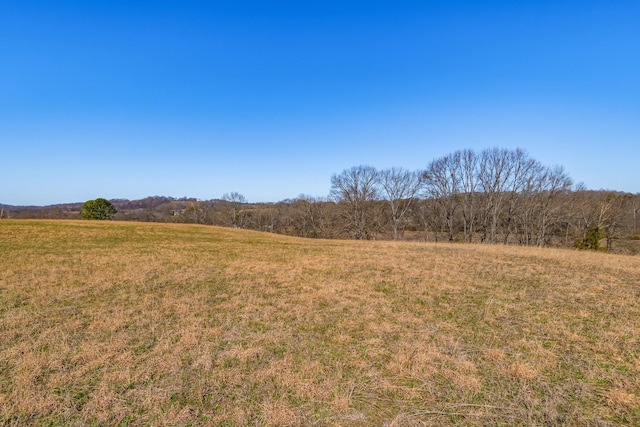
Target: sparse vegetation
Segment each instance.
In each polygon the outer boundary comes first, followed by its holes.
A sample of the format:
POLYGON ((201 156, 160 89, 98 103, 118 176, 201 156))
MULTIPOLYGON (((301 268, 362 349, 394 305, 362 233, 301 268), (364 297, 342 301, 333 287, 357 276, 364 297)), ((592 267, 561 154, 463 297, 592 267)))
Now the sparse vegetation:
POLYGON ((191 225, 3 220, 0 229, 0 424, 11 425, 370 425, 639 425, 640 419, 640 258, 594 252, 485 245, 309 240, 241 230, 191 225))

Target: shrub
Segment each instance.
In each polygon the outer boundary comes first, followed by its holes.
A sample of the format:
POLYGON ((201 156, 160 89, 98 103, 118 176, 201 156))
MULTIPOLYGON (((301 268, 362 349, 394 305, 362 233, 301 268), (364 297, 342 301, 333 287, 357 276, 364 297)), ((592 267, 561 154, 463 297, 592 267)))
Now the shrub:
POLYGON ((601 249, 599 241, 607 236, 597 227, 589 227, 586 232, 583 239, 578 239, 574 242, 574 246, 578 249, 585 250, 599 250, 601 249))

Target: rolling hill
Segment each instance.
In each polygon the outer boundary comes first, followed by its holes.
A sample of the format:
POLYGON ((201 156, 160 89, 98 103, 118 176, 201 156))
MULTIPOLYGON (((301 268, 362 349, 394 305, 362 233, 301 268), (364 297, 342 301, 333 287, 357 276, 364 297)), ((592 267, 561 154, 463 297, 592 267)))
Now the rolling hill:
POLYGON ((2 220, 0 226, 0 425, 70 425, 391 425, 640 425, 640 258, 600 253, 507 246, 404 242, 313 240, 211 226, 118 222, 2 220))

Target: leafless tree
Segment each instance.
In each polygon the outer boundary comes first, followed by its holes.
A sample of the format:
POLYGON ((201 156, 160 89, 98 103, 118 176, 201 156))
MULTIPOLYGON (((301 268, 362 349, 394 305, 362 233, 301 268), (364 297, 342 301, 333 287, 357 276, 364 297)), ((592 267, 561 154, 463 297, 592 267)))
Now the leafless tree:
POLYGON ((633 220, 633 233, 635 236, 638 232, 638 221, 637 219, 640 212, 640 193, 634 195, 631 199, 632 216, 633 220))
POLYGON ((373 203, 378 196, 377 181, 377 173, 376 169, 370 166, 355 166, 331 177, 331 196, 342 208, 345 229, 349 235, 356 239, 367 239, 371 238, 375 229, 373 210, 373 203))
POLYGON ((484 234, 488 228, 490 233, 489 240, 490 243, 497 243, 498 222, 507 194, 514 167, 510 151, 506 149, 493 148, 482 151, 480 158, 480 163, 478 179, 483 193, 485 205, 485 211, 483 229, 484 234))
POLYGON ((447 227, 448 240, 453 242, 454 226, 454 218, 455 212, 460 203, 460 185, 458 179, 460 175, 459 170, 460 164, 453 155, 448 155, 431 161, 422 175, 424 182, 425 195, 432 198, 440 204, 442 213, 447 227))
POLYGON ((608 251, 612 250, 613 241, 619 237, 619 229, 626 210, 626 206, 631 200, 631 195, 612 192, 606 193, 600 204, 599 226, 605 234, 606 240, 606 247, 608 251))
POLYGON ((230 193, 226 193, 222 196, 222 200, 225 201, 228 207, 228 213, 230 217, 231 223, 234 228, 243 228, 244 216, 242 209, 243 205, 247 203, 246 199, 243 195, 235 191, 230 193))
POLYGON ((445 227, 442 220, 443 216, 442 211, 442 204, 431 198, 417 199, 416 209, 412 209, 413 221, 422 231, 424 241, 431 241, 438 242, 440 234, 442 234, 445 227))
POLYGON ((463 225, 464 241, 470 242, 473 240, 473 236, 475 229, 475 223, 477 219, 477 215, 475 211, 476 195, 478 187, 478 157, 476 153, 469 149, 457 151, 452 155, 454 161, 460 165, 454 169, 458 175, 456 180, 459 184, 459 189, 461 193, 461 208, 463 216, 463 225))
POLYGON ((187 216, 189 222, 199 224, 206 224, 208 215, 208 207, 206 203, 201 201, 190 201, 185 211, 185 215, 187 216))
POLYGON ((629 195, 608 191, 589 191, 583 188, 580 188, 573 193, 573 199, 571 202, 572 209, 577 215, 576 221, 579 234, 578 239, 585 240, 588 231, 595 229, 601 233, 603 238, 606 238, 607 249, 611 251, 613 240, 617 238, 618 228, 623 217, 625 206, 629 199, 629 195))
POLYGON ((326 210, 328 202, 321 198, 317 198, 309 195, 302 194, 296 199, 291 204, 293 211, 293 226, 296 235, 303 237, 319 238, 328 237, 328 232, 327 228, 329 223, 327 216, 326 210))
POLYGON ((415 172, 396 167, 388 169, 384 169, 378 172, 378 181, 383 198, 387 201, 388 206, 393 239, 397 241, 404 228, 405 215, 413 202, 421 187, 422 181, 420 174, 415 172))
POLYGON ((507 182, 506 194, 504 196, 505 203, 503 226, 503 243, 507 245, 510 236, 514 231, 516 225, 515 218, 527 204, 527 198, 531 198, 535 193, 536 188, 545 168, 537 161, 529 157, 527 153, 519 148, 508 152, 508 160, 511 165, 511 173, 507 182))
POLYGON ((571 179, 561 166, 550 167, 545 168, 539 179, 540 187, 537 194, 538 198, 538 215, 537 238, 538 246, 544 246, 546 243, 546 239, 549 227, 553 222, 558 220, 559 213, 562 211, 563 206, 562 202, 567 200, 559 198, 561 195, 568 192, 573 184, 571 179))

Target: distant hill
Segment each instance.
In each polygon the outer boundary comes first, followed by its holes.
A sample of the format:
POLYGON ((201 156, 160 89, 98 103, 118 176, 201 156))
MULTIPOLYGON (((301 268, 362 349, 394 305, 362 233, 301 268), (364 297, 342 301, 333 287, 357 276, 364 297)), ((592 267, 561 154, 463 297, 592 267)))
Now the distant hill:
MULTIPOLYGON (((165 203, 177 201, 195 201, 195 198, 177 198, 162 196, 152 196, 141 199, 134 200, 124 199, 112 199, 110 200, 117 209, 153 208, 165 203)), ((73 202, 69 203, 62 203, 47 205, 10 205, 0 203, 0 209, 3 209, 18 212, 23 211, 27 211, 53 209, 63 209, 80 210, 84 202, 73 202)))
POLYGON ((0 209, 15 211, 30 210, 36 210, 44 208, 41 206, 18 206, 12 205, 0 204, 0 209))
MULTIPOLYGON (((69 219, 70 215, 74 217, 81 211, 83 202, 73 202, 69 203, 63 203, 40 206, 34 205, 16 205, 0 204, 0 210, 4 211, 3 216, 19 219, 36 218, 69 219)), ((121 199, 110 199, 118 211, 153 210, 167 203, 185 203, 189 201, 196 201, 196 198, 177 198, 162 196, 152 196, 137 200, 121 199)), ((119 218, 122 219, 130 219, 128 218, 119 218)))

